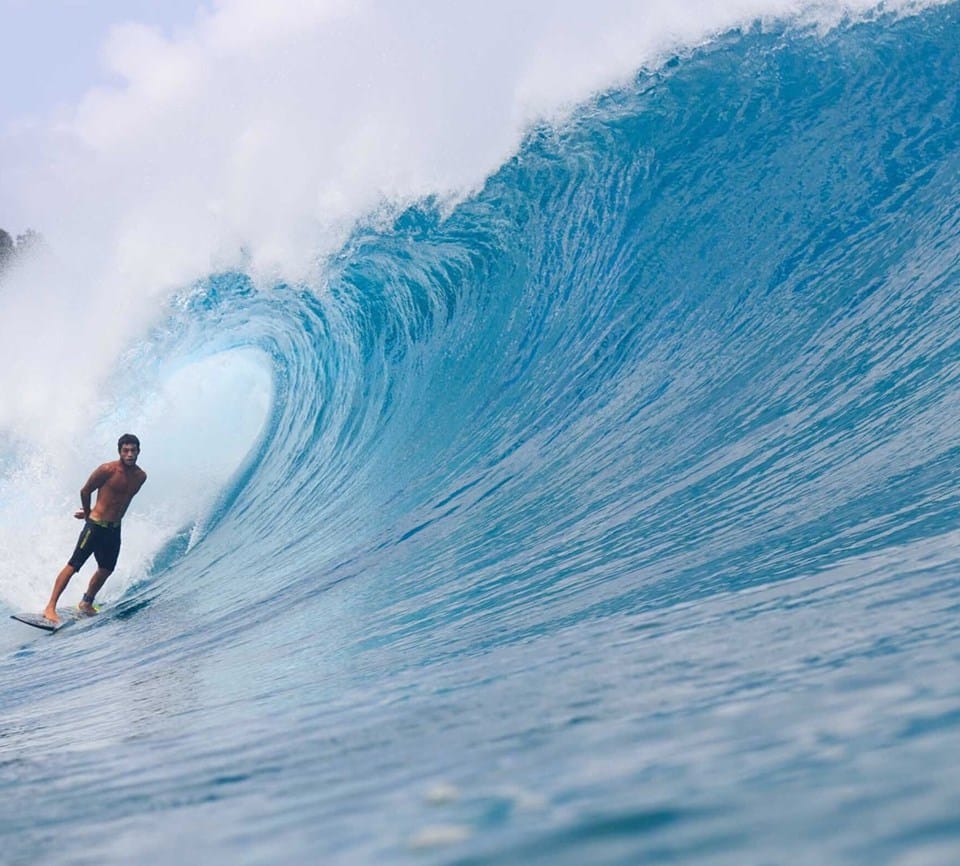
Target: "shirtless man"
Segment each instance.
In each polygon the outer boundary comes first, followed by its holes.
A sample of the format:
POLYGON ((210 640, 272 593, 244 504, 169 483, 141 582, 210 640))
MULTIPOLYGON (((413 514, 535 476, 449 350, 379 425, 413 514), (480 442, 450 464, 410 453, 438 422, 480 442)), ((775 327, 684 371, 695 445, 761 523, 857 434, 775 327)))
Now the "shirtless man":
POLYGON ((82 508, 73 516, 86 521, 72 556, 56 578, 50 599, 44 611, 44 618, 56 623, 60 621, 56 611, 56 603, 72 577, 93 553, 98 566, 78 607, 83 614, 92 615, 97 612, 93 605, 94 598, 115 567, 121 544, 120 522, 134 496, 146 481, 146 473, 136 465, 140 450, 139 439, 132 434, 124 434, 118 441, 119 460, 102 464, 94 470, 80 492, 82 508), (96 502, 91 509, 91 494, 97 490, 96 502))

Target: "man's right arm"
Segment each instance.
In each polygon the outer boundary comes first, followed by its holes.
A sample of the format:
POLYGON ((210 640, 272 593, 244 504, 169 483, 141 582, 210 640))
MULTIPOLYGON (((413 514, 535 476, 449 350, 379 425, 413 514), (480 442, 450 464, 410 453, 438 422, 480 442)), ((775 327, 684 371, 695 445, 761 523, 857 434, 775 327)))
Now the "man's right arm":
POLYGON ((80 491, 82 510, 75 512, 74 516, 78 519, 85 519, 89 516, 91 509, 91 498, 93 491, 98 490, 105 482, 109 476, 109 471, 107 465, 105 464, 97 468, 90 476, 85 484, 80 491))

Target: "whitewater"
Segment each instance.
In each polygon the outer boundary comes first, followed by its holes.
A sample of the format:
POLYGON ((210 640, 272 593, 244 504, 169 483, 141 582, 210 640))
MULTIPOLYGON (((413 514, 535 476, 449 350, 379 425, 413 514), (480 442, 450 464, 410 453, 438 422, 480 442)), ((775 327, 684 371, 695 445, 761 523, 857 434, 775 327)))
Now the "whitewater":
MULTIPOLYGON (((952 864, 960 861, 960 303, 960 4, 742 3, 493 4, 486 12, 370 3, 222 3, 200 13, 191 31, 169 37, 132 25, 116 31, 106 51, 118 80, 53 118, 35 119, 0 135, 0 194, 9 214, 47 239, 0 279, 0 863, 469 864, 952 864), (40 609, 77 536, 78 487, 127 430, 140 436, 148 482, 126 516, 120 564, 101 594, 102 614, 50 636, 7 619, 15 610, 40 609)), ((89 565, 62 599, 75 605, 90 574, 89 565)))

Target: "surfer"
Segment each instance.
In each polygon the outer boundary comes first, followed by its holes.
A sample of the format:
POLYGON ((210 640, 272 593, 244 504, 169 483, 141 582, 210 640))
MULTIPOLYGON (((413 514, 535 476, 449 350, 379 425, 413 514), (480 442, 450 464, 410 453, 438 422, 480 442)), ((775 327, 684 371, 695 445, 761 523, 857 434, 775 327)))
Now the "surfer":
POLYGON ((92 615, 97 612, 93 605, 95 596, 116 566, 121 543, 121 520, 131 501, 147 479, 146 473, 137 465, 141 444, 136 436, 128 433, 118 439, 119 459, 102 465, 94 470, 80 492, 82 510, 76 511, 74 517, 85 521, 74 552, 55 580, 51 596, 43 614, 46 619, 56 623, 60 621, 56 611, 57 601, 73 576, 93 553, 98 566, 78 607, 83 614, 92 615), (91 509, 91 494, 97 490, 97 500, 91 509))

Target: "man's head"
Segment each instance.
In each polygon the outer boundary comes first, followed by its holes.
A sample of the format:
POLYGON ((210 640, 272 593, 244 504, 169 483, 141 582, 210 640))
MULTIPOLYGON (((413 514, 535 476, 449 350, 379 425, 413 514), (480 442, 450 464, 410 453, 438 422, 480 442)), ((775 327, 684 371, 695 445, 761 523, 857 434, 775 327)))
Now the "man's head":
POLYGON ((122 462, 127 465, 135 465, 140 451, 140 443, 138 437, 128 433, 121 436, 118 441, 118 449, 122 462))

